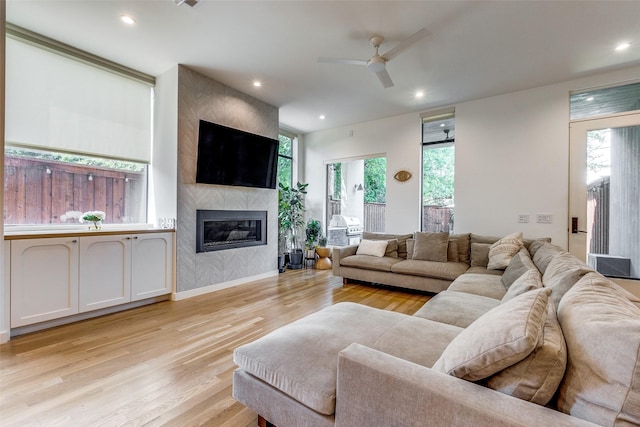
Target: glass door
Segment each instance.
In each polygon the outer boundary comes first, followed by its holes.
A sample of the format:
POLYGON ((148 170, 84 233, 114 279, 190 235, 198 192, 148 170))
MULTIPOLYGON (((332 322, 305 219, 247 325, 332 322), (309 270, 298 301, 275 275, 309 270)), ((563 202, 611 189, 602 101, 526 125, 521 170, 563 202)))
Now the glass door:
POLYGON ((640 278, 640 192, 640 113, 618 115, 606 118, 573 122, 570 126, 570 160, 569 251, 606 276, 626 278, 640 278))

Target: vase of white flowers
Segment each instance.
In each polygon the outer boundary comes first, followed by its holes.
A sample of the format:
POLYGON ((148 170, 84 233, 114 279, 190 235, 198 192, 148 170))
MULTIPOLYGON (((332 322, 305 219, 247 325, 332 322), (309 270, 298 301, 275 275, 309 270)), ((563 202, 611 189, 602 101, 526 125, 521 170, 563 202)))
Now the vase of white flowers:
POLYGON ((93 225, 90 225, 89 228, 90 231, 97 231, 101 229, 102 222, 106 216, 104 212, 100 211, 89 211, 82 214, 81 222, 87 221, 93 223, 93 225))

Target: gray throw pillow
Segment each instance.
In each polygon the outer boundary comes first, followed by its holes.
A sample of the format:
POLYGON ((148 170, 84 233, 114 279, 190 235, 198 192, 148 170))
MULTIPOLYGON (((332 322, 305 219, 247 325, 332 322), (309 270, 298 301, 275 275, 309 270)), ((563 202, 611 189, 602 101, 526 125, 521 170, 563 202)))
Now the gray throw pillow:
POLYGON ((449 237, 449 233, 431 233, 417 232, 414 237, 415 241, 413 255, 412 259, 440 262, 447 262, 447 258, 449 237))

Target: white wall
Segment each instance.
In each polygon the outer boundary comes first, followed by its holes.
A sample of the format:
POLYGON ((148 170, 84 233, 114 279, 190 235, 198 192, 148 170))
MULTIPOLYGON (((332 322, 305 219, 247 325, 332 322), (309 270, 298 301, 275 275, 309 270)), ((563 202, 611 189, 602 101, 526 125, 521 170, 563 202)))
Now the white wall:
MULTIPOLYGON (((612 85, 640 78, 640 66, 556 84, 458 104, 456 110, 455 232, 472 232, 482 234, 503 235, 521 229, 527 237, 551 237, 556 244, 566 247, 568 223, 568 192, 569 92, 604 85, 612 85), (535 213, 552 214, 552 224, 535 224, 535 213), (518 213, 530 213, 530 224, 517 224, 518 213)), ((420 192, 420 125, 418 113, 403 115, 305 135, 306 180, 311 185, 307 200, 309 215, 319 217, 324 208, 324 162, 338 158, 365 156, 374 153, 386 153, 388 158, 386 231, 393 233, 413 232, 419 228, 420 192), (407 169, 414 175, 411 180, 401 185, 391 178, 398 169, 407 169)))
MULTIPOLYGON (((0 149, 0 175, 4 176, 5 108, 5 51, 4 44, 6 39, 5 35, 6 29, 5 19, 6 15, 6 2, 0 2, 0 44, 2 47, 0 50, 0 149)), ((8 267, 8 263, 5 257, 5 244, 0 244, 0 277, 0 343, 8 341, 10 332, 10 314, 9 287, 7 271, 8 267)), ((4 185, 0 190, 0 211, 4 211, 4 185)), ((0 226, 0 235, 4 236, 4 221, 0 226)))
POLYGON ((177 159, 178 121, 177 117, 178 105, 178 67, 177 65, 156 78, 154 101, 154 134, 152 152, 149 199, 149 222, 158 225, 158 218, 177 218, 177 159))
POLYGON ((304 144, 305 172, 304 180, 309 183, 309 187, 306 202, 308 218, 326 218, 325 192, 326 180, 326 163, 342 160, 378 155, 387 157, 387 197, 386 228, 387 232, 400 233, 415 231, 418 225, 420 202, 419 198, 420 188, 419 178, 420 162, 420 120, 418 114, 409 114, 309 134, 305 135, 304 144), (393 175, 400 169, 410 170, 414 177, 409 181, 402 184, 393 180, 393 175))

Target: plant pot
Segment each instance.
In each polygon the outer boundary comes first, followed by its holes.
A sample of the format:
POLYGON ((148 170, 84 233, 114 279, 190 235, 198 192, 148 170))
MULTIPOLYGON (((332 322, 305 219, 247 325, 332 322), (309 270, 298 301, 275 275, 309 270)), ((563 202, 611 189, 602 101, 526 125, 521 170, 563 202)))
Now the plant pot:
POLYGON ((288 268, 291 269, 301 269, 303 266, 304 252, 301 250, 295 250, 294 252, 290 252, 289 255, 289 259, 290 257, 288 268))

